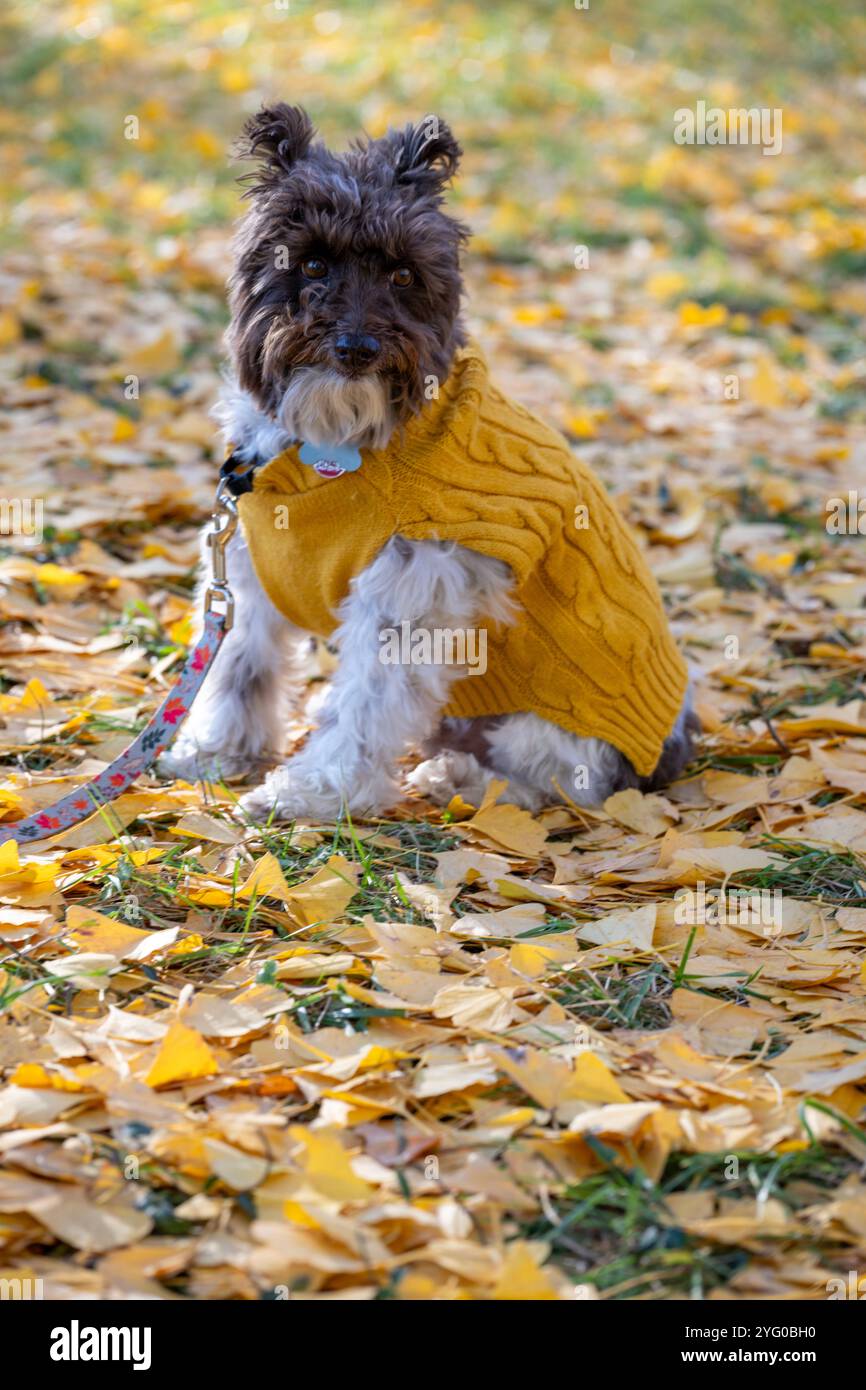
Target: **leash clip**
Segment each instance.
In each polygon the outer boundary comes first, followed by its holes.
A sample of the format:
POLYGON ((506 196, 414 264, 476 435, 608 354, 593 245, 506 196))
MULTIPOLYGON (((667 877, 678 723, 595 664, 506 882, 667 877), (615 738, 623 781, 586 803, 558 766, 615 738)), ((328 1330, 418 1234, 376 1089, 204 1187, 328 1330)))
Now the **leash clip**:
POLYGON ((234 603, 226 572, 226 548, 238 525, 237 505, 228 485, 228 480, 224 478, 219 483, 216 494, 215 509, 212 515, 213 525, 205 538, 211 553, 211 579, 204 596, 204 614, 218 613, 217 603, 224 603, 223 628, 227 633, 233 625, 234 603))

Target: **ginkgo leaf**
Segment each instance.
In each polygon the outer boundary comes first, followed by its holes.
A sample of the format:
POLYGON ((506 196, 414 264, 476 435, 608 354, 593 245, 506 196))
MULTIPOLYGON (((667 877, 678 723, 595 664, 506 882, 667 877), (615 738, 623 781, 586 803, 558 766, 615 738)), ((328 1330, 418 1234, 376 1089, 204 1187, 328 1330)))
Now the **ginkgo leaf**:
POLYGON ((80 952, 73 955, 56 959, 52 963, 52 973, 63 978, 80 989, 104 991, 108 987, 111 971, 118 968, 118 960, 115 955, 104 952, 80 952))
POLYGON ((63 1091, 79 1092, 84 1088, 78 1081, 64 1076, 57 1072, 49 1072, 41 1063, 21 1063, 9 1079, 9 1084, 21 1087, 48 1088, 63 1091))
POLYGON ((569 1130, 574 1133, 583 1134, 599 1134, 620 1138, 632 1138, 648 1118, 660 1110, 662 1106, 657 1102, 635 1102, 624 1104, 606 1104, 583 1112, 575 1117, 569 1124, 569 1130))
POLYGON ((66 921, 68 939, 75 945, 83 949, 115 956, 117 960, 125 959, 140 960, 170 946, 177 936, 179 928, 169 928, 156 932, 150 932, 131 927, 121 921, 77 904, 72 904, 67 908, 66 921))
POLYGON ((494 912, 482 914, 468 913, 455 920, 451 927, 451 933, 457 937, 479 940, 490 938, 507 940, 534 930, 545 922, 545 909, 543 905, 533 902, 526 902, 494 912))
POLYGON ((460 823, 460 830, 466 832, 473 831, 492 841, 497 845, 528 858, 539 857, 548 833, 532 817, 529 813, 513 805, 498 803, 497 798, 505 790, 507 783, 492 780, 486 792, 481 806, 471 819, 460 823))
POLYGON ((219 1070, 218 1062, 199 1032, 176 1019, 171 1025, 145 1078, 146 1084, 154 1088, 203 1078, 217 1074, 219 1070))
POLYGON ((255 864, 251 872, 243 884, 238 888, 236 896, 241 899, 274 897, 288 903, 291 893, 279 862, 272 853, 265 853, 255 864))
POLYGON ((356 893, 360 867, 339 855, 333 855, 324 866, 303 883, 290 889, 287 904, 289 912, 298 923, 303 925, 324 924, 340 920, 356 893))
POLYGON ((65 1243, 88 1254, 97 1253, 130 1244, 145 1237, 152 1228, 152 1218, 143 1210, 135 1207, 130 1199, 122 1197, 96 1203, 86 1195, 55 1188, 50 1194, 29 1204, 29 1211, 39 1222, 65 1243))
POLYGON ((534 1050, 521 1059, 499 1051, 496 1056, 497 1065, 545 1109, 554 1110, 564 1102, 580 1100, 598 1103, 626 1103, 629 1098, 615 1080, 609 1069, 602 1060, 589 1051, 580 1053, 573 1066, 563 1059, 534 1050))
POLYGON ((541 1266, 540 1259, 546 1252, 544 1248, 540 1250, 527 1242, 515 1241, 508 1247, 501 1271, 490 1296, 495 1300, 524 1301, 545 1301, 559 1299, 559 1293, 549 1274, 541 1266))
POLYGON ((302 1163, 304 1175, 308 1183, 324 1196, 339 1202, 350 1202, 363 1200, 371 1195, 371 1187, 354 1172, 349 1155, 337 1135, 326 1130, 314 1130, 301 1126, 292 1126, 289 1132, 291 1136, 303 1149, 302 1163))
POLYGON ((621 824, 630 829, 651 835, 663 834, 677 818, 677 813, 666 799, 659 796, 644 794, 635 788, 628 788, 609 796, 604 803, 604 810, 621 824))
POLYGON ((714 848, 693 847, 675 854, 672 860, 670 871, 672 877, 683 883, 693 883, 704 877, 711 879, 727 878, 734 874, 758 871, 785 862, 777 855, 773 855, 761 849, 734 845, 725 845, 714 848))
POLYGON ((601 945, 628 946, 640 951, 650 950, 653 942, 657 910, 656 903, 649 903, 641 907, 621 910, 607 914, 588 923, 581 923, 576 933, 580 940, 601 945))
POLYGON ((538 978, 551 971, 560 969, 563 964, 576 961, 579 954, 577 940, 572 936, 556 936, 550 935, 536 941, 516 944, 512 945, 509 952, 509 961, 515 971, 532 979, 538 978))
POLYGON ((501 1032, 508 1028, 516 1014, 511 1000, 514 992, 493 988, 485 981, 468 980, 445 986, 438 991, 433 1001, 432 1012, 434 1017, 451 1019, 456 1026, 469 1031, 476 1029, 492 1032, 501 1032))
POLYGON ((263 1181, 269 1170, 269 1162, 267 1158, 245 1152, 233 1146, 213 1139, 204 1141, 204 1148, 213 1173, 224 1183, 236 1191, 246 1191, 256 1187, 263 1181))

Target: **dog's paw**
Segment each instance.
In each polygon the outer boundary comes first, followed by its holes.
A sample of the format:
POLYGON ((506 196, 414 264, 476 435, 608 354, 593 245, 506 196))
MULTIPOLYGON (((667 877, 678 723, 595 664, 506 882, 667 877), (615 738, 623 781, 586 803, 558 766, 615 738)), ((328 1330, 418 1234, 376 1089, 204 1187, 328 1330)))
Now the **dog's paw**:
POLYGON ((239 804, 241 812, 248 818, 260 822, 269 820, 317 822, 334 823, 344 815, 378 816, 399 799, 398 788, 386 774, 363 761, 344 764, 344 768, 352 767, 351 774, 346 772, 339 786, 334 786, 322 772, 320 758, 311 756, 309 762, 299 757, 273 770, 261 785, 241 798, 239 804))
POLYGON ((474 754, 455 750, 446 750, 417 765, 407 777, 408 784, 422 796, 439 806, 447 806, 455 795, 475 806, 479 806, 492 774, 481 765, 474 754))
POLYGON ((500 781, 506 784, 497 799, 531 811, 540 809, 546 802, 541 794, 516 780, 485 766, 471 753, 450 749, 446 749, 416 766, 407 778, 408 785, 436 806, 447 806, 455 796, 476 808, 480 806, 492 781, 500 781))
POLYGON ((208 781, 217 783, 240 778, 245 778, 259 770, 256 760, 248 754, 229 750, 208 750, 201 747, 193 740, 188 738, 178 740, 157 760, 156 769, 159 775, 167 779, 194 782, 208 781))
POLYGON ((343 805, 342 797, 335 791, 323 788, 289 763, 272 771, 260 785, 239 799, 239 809, 246 818, 257 822, 302 820, 337 821, 343 805))

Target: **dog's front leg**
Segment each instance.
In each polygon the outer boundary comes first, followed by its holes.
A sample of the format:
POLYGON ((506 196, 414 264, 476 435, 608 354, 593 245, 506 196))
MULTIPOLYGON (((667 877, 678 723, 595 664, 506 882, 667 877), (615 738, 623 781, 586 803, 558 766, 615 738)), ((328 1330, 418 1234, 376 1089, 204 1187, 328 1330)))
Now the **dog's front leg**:
MULTIPOLYGON (((159 761, 158 768, 163 775, 193 781, 201 779, 220 780, 254 771, 260 773, 264 762, 275 763, 283 751, 285 709, 287 690, 285 675, 291 642, 300 636, 269 601, 257 578, 244 539, 239 531, 231 540, 227 551, 227 572, 235 603, 234 622, 174 744, 159 761)), ((201 607, 207 580, 200 587, 199 602, 201 607)))
POLYGON ((480 613, 495 611, 487 584, 479 582, 479 566, 494 577, 493 588, 508 588, 507 568, 457 547, 429 541, 411 542, 399 536, 392 538, 365 572, 355 582, 340 612, 340 624, 334 637, 340 664, 318 727, 301 753, 270 774, 262 786, 241 799, 241 807, 254 818, 336 818, 343 806, 358 814, 378 814, 399 799, 395 763, 408 747, 425 739, 436 725, 451 682, 467 672, 462 667, 411 657, 406 635, 427 634, 430 640, 423 650, 435 650, 436 632, 453 632, 475 622, 480 613), (395 635, 405 658, 394 661, 395 635))

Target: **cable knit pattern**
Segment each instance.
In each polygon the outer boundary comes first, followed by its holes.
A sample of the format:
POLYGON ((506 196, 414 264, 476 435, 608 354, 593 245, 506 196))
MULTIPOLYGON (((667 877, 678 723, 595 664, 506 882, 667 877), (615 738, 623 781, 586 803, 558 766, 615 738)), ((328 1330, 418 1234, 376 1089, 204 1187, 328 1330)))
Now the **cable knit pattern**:
POLYGON ((575 458, 561 436, 490 383, 483 357, 474 344, 461 351, 439 395, 382 450, 363 450, 361 470, 328 480, 300 462, 294 445, 256 472, 253 491, 239 497, 240 517, 258 576, 274 604, 299 627, 327 637, 336 625, 336 610, 351 585, 392 535, 452 541, 508 563, 514 574, 519 614, 513 626, 487 624, 487 671, 455 682, 445 714, 458 717, 531 711, 573 733, 605 739, 626 755, 641 775, 652 773, 681 708, 688 672, 667 625, 658 588, 624 520, 590 469, 575 458))

